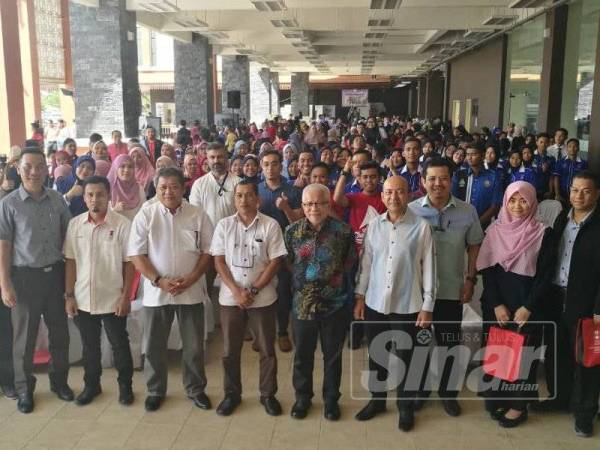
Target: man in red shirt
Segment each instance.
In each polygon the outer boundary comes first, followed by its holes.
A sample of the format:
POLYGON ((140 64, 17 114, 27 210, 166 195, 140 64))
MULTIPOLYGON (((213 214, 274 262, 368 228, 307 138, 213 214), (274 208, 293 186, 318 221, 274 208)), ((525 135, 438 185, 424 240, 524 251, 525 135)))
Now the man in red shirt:
POLYGON ((127 145, 121 141, 122 137, 122 133, 118 130, 113 130, 111 135, 113 142, 112 144, 108 145, 108 150, 109 156, 111 161, 113 161, 121 154, 128 154, 128 149, 127 145))

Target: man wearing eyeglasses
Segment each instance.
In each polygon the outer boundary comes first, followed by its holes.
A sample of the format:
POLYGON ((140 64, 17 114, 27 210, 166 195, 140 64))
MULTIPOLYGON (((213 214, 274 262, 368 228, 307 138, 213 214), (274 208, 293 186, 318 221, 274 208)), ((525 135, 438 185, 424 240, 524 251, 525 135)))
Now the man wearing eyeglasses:
POLYGON ((260 355, 260 400, 269 416, 281 415, 281 406, 275 396, 277 389, 277 362, 275 348, 277 306, 276 276, 282 257, 287 254, 281 229, 276 220, 258 212, 259 199, 257 185, 248 180, 242 180, 234 189, 236 214, 223 219, 217 224, 210 252, 215 259, 215 267, 223 283, 219 295, 221 325, 224 343, 223 364, 225 397, 216 410, 218 415, 229 416, 240 403, 242 391, 240 359, 246 326, 250 328, 260 355))
MULTIPOLYGON (((463 313, 463 304, 471 301, 477 280, 476 261, 480 245, 484 237, 477 211, 475 207, 453 196, 451 192, 453 168, 449 160, 441 158, 431 158, 425 163, 422 173, 422 181, 427 195, 410 203, 409 208, 417 215, 426 219, 433 228, 436 253, 436 263, 438 284, 433 317, 434 335, 438 346, 443 346, 449 351, 461 342, 461 324, 463 313), (465 250, 467 254, 467 266, 465 269, 465 250)), ((452 364, 446 364, 442 373, 438 393, 447 414, 451 416, 458 416, 462 411, 456 399, 460 387, 449 385, 452 364)), ((426 397, 431 393, 426 385, 419 397, 426 397)), ((423 405, 422 400, 418 400, 415 405, 418 410, 423 405)))
POLYGON ((292 325, 296 350, 294 356, 293 383, 296 399, 291 411, 291 417, 299 419, 305 418, 310 408, 313 395, 313 376, 314 358, 317 342, 320 338, 324 367, 323 379, 324 417, 329 420, 338 420, 340 416, 339 404, 343 345, 350 317, 352 280, 349 274, 356 260, 356 254, 352 230, 343 222, 330 216, 329 188, 320 184, 311 184, 304 188, 302 196, 302 207, 306 217, 288 226, 285 232, 285 242, 288 253, 288 260, 293 276, 293 294, 292 325))

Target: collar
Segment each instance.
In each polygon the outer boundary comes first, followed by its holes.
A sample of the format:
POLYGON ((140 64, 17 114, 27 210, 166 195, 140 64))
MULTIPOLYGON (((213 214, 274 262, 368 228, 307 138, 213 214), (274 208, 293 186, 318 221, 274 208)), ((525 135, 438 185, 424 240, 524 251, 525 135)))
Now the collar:
POLYGON ((568 215, 567 215, 569 223, 570 223, 577 227, 580 227, 586 224, 590 221, 592 217, 596 210, 597 206, 595 206, 584 218, 579 224, 576 224, 573 219, 573 208, 570 209, 568 215))
MULTIPOLYGON (((30 193, 26 191, 22 182, 18 189, 21 200, 24 201, 28 198, 33 198, 30 193)), ((46 187, 42 185, 42 195, 40 196, 40 200, 41 200, 48 196, 48 191, 46 187)))
POLYGON ((260 212, 257 211, 257 213, 255 217, 249 225, 247 226, 243 223, 239 217, 239 215, 237 212, 233 215, 235 222, 246 230, 250 229, 251 228, 256 225, 259 219, 260 212))
POLYGON ((565 162, 566 160, 580 163, 582 162, 582 160, 579 156, 579 154, 574 161, 567 157, 568 158, 564 158, 565 162))
POLYGON ((331 220, 329 216, 324 220, 324 221, 320 229, 321 230, 316 230, 312 225, 309 220, 305 217, 302 219, 303 221, 300 226, 303 233, 304 232, 319 233, 326 229, 330 221, 331 220))
POLYGON ((111 212, 109 208, 106 213, 102 222, 98 223, 93 222, 91 219, 89 211, 86 214, 87 218, 85 222, 85 223, 90 224, 90 225, 95 227, 104 225, 110 222, 110 216, 111 212))
MULTIPOLYGON (((400 173, 400 174, 404 174, 404 173, 408 172, 408 166, 405 164, 402 169, 400 173)), ((418 164, 417 167, 417 173, 419 173, 420 174, 422 169, 420 164, 418 164)))
POLYGON ((400 223, 405 223, 410 219, 411 219, 413 213, 411 212, 410 208, 407 207, 404 215, 399 219, 395 222, 391 221, 388 216, 388 212, 382 213, 384 214, 379 215, 379 221, 382 223, 387 222, 393 225, 400 223))
MULTIPOLYGON (((159 211, 164 215, 168 215, 171 214, 170 210, 166 207, 159 201, 158 204, 159 211)), ((184 202, 183 199, 181 205, 177 208, 176 213, 173 215, 177 215, 181 213, 184 207, 184 202)))
MULTIPOLYGON (((487 169, 486 170, 483 164, 480 166, 480 170, 478 175, 476 175, 478 177, 483 175, 486 173, 487 169)), ((473 175, 475 176, 475 174, 474 174, 471 166, 468 166, 467 171, 467 172, 469 176, 473 175)))
MULTIPOLYGON (((456 203, 455 198, 452 194, 447 204, 444 206, 443 210, 444 210, 450 207, 456 207, 456 203)), ((420 202, 422 207, 432 207, 429 201, 428 195, 425 195, 420 202)))

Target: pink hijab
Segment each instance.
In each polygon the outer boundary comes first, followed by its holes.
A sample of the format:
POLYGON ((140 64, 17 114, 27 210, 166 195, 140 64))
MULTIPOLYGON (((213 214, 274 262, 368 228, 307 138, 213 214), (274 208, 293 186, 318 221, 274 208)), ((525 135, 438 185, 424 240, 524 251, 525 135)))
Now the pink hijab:
POLYGON ((72 170, 71 166, 67 164, 63 164, 58 166, 54 169, 53 176, 55 180, 59 180, 57 179, 62 178, 68 177, 71 174, 72 170))
POLYGON ((480 270, 500 264, 505 271, 531 277, 535 275, 537 259, 542 242, 546 226, 535 219, 536 212, 538 204, 535 189, 529 182, 517 181, 508 186, 504 195, 502 208, 496 221, 488 228, 477 259, 477 269, 480 270), (522 218, 514 218, 508 213, 507 206, 510 199, 517 192, 527 201, 530 206, 529 214, 522 218))
POLYGON ((103 160, 96 160, 96 164, 95 175, 100 176, 106 177, 109 172, 111 167, 111 163, 107 161, 103 160))
MULTIPOLYGON (((135 173, 135 178, 139 184, 143 187, 144 191, 146 191, 150 183, 153 179, 155 171, 143 148, 141 147, 134 147, 129 151, 129 156, 132 156, 134 152, 139 153, 142 157, 142 166, 138 167, 134 165, 135 173)), ((115 165, 113 162, 113 166, 115 165)))
POLYGON ((120 202, 124 203, 126 209, 132 209, 138 206, 140 202, 140 192, 139 185, 134 176, 131 181, 126 182, 120 179, 117 175, 118 170, 126 161, 134 165, 133 159, 128 154, 121 154, 114 161, 107 176, 111 187, 111 203, 113 207, 120 202))

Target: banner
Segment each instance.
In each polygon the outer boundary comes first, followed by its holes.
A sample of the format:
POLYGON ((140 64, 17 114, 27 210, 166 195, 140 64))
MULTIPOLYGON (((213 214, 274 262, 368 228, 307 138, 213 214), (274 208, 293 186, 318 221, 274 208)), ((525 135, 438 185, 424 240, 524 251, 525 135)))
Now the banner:
POLYGON ((347 107, 368 106, 368 89, 342 89, 342 106, 347 107))

